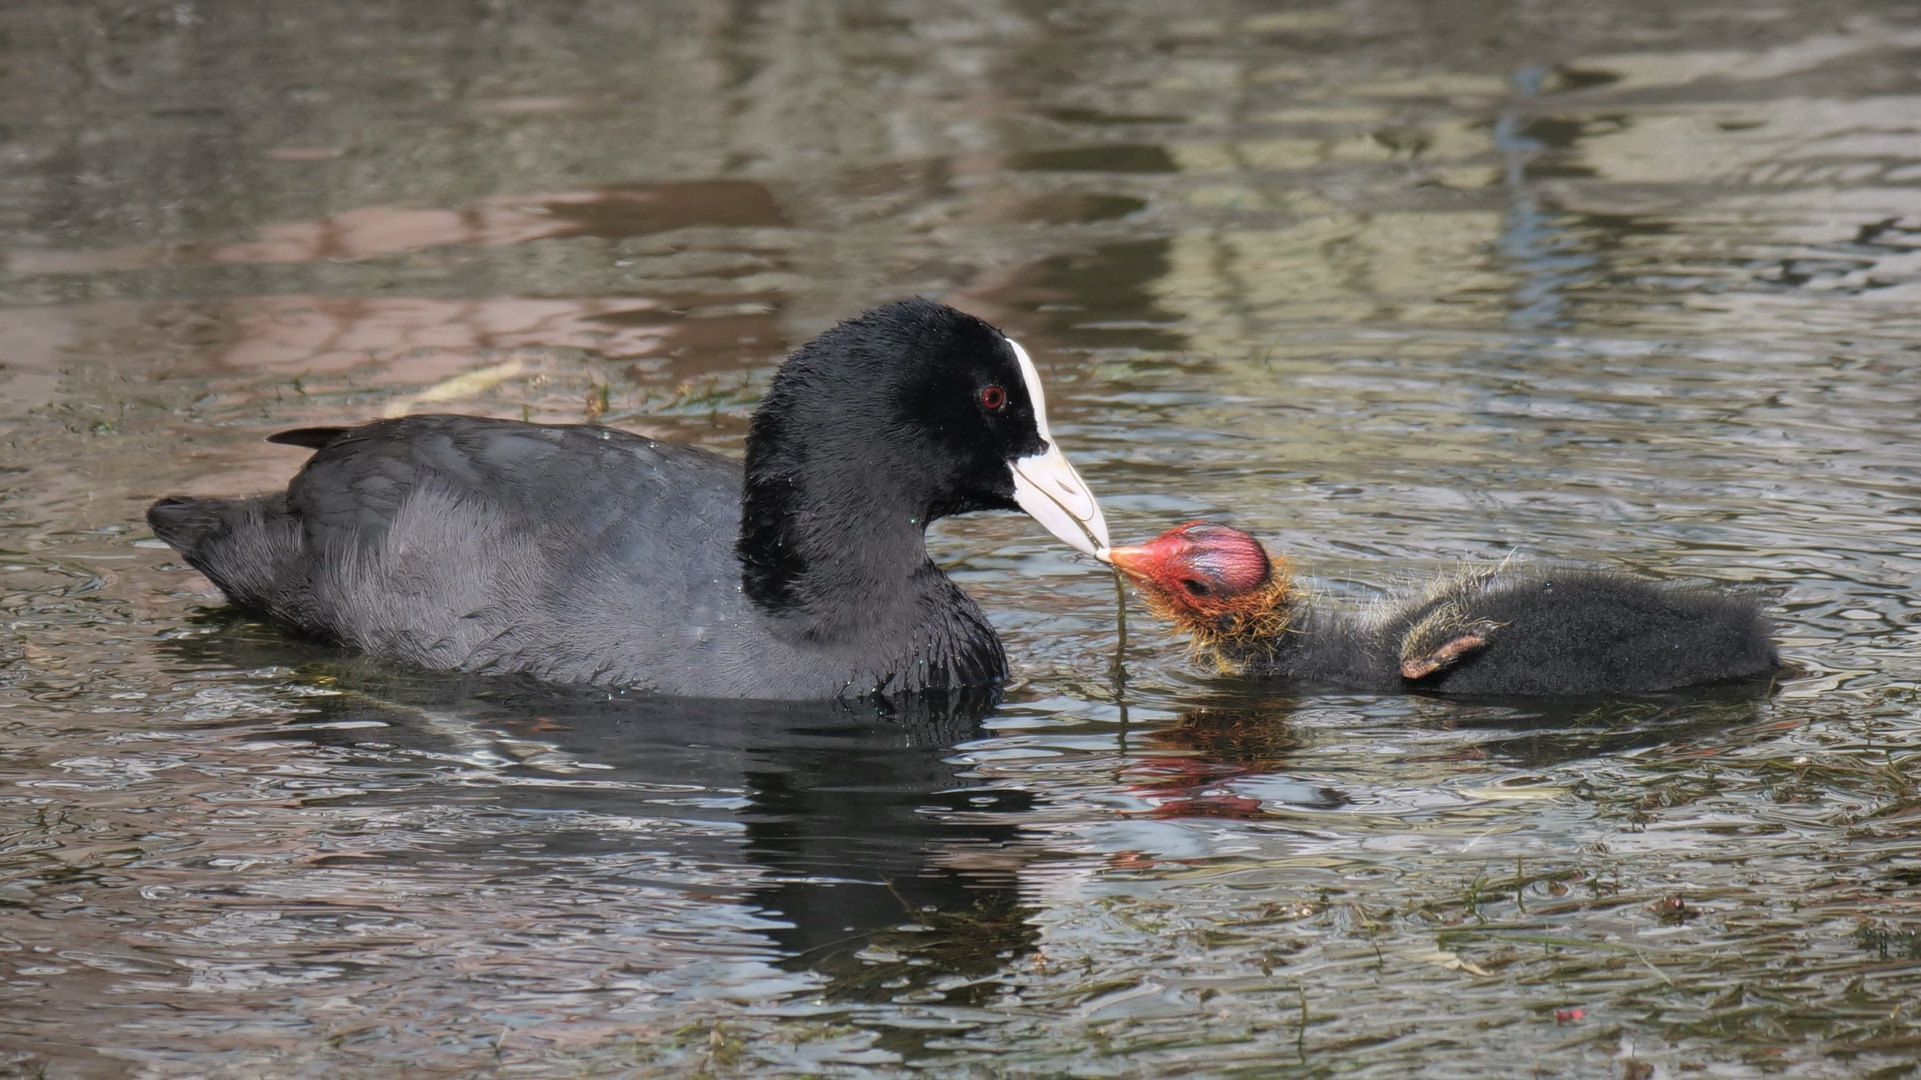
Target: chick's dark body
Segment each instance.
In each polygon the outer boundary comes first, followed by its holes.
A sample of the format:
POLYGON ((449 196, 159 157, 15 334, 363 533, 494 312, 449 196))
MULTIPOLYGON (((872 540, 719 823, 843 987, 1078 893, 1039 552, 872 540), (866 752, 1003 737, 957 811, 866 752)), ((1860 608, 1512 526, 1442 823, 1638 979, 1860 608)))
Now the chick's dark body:
POLYGON ((1486 641, 1452 664, 1412 683, 1423 690, 1454 695, 1582 695, 1653 692, 1757 676, 1773 671, 1780 665, 1770 622, 1758 597, 1709 586, 1663 583, 1607 571, 1563 568, 1547 572, 1502 573, 1466 588, 1461 599, 1430 601, 1403 614, 1390 629, 1390 636, 1407 644, 1427 620, 1440 618, 1423 629, 1432 641, 1443 631, 1462 635, 1486 627, 1476 635, 1486 641), (1434 610, 1452 602, 1453 610, 1434 610))
POLYGON ((1782 666, 1762 599, 1751 594, 1703 584, 1668 583, 1604 570, 1502 564, 1443 575, 1417 593, 1392 596, 1364 609, 1326 601, 1296 583, 1287 560, 1275 560, 1255 536, 1213 522, 1193 522, 1167 531, 1145 544, 1111 549, 1108 557, 1143 589, 1153 609, 1193 636, 1198 649, 1228 672, 1323 690, 1410 691, 1459 696, 1579 696, 1650 693, 1770 674, 1782 666))
POLYGON ((1281 639, 1221 643, 1222 659, 1249 676, 1287 680, 1312 688, 1387 692, 1414 691, 1455 696, 1573 696, 1648 693, 1764 675, 1781 666, 1768 619, 1758 598, 1707 586, 1670 584, 1599 570, 1559 568, 1548 572, 1521 568, 1449 581, 1425 595, 1393 602, 1385 609, 1367 613, 1298 596, 1292 624, 1281 639), (1432 648, 1472 637, 1475 644, 1431 673, 1410 679, 1403 666, 1432 648))

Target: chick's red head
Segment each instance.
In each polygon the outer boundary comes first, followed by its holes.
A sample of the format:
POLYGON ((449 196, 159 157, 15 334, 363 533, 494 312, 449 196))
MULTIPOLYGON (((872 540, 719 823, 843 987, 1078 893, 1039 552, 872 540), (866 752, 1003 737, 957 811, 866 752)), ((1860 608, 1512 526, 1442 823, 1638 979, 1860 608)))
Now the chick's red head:
POLYGON ((1246 613, 1250 606, 1271 604, 1276 566, 1259 540, 1249 534, 1227 526, 1197 520, 1174 528, 1140 545, 1114 547, 1107 554, 1112 564, 1137 584, 1151 604, 1179 623, 1214 622, 1222 617, 1246 613))

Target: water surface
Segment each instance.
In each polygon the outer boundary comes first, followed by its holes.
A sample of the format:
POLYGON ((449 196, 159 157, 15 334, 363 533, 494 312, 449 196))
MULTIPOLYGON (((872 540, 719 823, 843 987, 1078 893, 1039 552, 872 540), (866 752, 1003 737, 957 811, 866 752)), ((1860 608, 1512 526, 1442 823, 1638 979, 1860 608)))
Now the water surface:
POLYGON ((1257 3, 243 4, 20 1, 0 12, 0 1070, 57 1077, 456 1075, 1465 1076, 1900 1076, 1921 1059, 1921 693, 1921 26, 1910 5, 1257 3), (1557 706, 1287 694, 1210 678, 1137 609, 1118 658, 1112 581, 1012 514, 942 522, 932 545, 1003 631, 1016 671, 1003 700, 889 707, 638 701, 395 669, 297 641, 235 616, 141 524, 151 498, 279 486, 303 452, 260 442, 272 430, 436 409, 616 425, 732 451, 777 359, 842 316, 915 292, 980 312, 1026 343, 1048 378, 1055 429, 1126 539, 1205 515, 1254 530, 1355 603, 1466 560, 1551 559, 1726 581, 1772 597, 1797 675, 1774 690, 1557 706))

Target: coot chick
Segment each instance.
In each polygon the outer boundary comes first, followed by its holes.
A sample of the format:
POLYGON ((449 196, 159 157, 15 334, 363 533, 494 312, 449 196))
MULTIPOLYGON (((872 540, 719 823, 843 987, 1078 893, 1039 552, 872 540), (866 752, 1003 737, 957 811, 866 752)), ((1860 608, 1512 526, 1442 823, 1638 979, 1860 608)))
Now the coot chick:
POLYGON ((1707 586, 1667 584, 1608 571, 1499 565, 1441 577, 1420 593, 1363 611, 1322 604, 1296 584, 1287 561, 1271 556, 1257 538, 1226 526, 1196 521, 1173 529, 1142 545, 1112 548, 1105 557, 1140 587, 1151 609, 1193 637, 1198 649, 1224 671, 1327 688, 1377 691, 1414 690, 1454 695, 1521 696, 1644 693, 1761 675, 1780 667, 1769 622, 1758 599, 1707 586))
POLYGON ((548 680, 710 697, 816 699, 993 685, 1007 674, 1003 648, 981 609, 928 558, 923 535, 929 522, 951 513, 1022 508, 1068 545, 1094 555, 1109 546, 1101 510, 1050 435, 1038 373, 1025 351, 982 320, 919 298, 879 308, 830 330, 786 360, 752 419, 744 461, 593 425, 545 425, 439 414, 281 433, 269 440, 316 451, 284 491, 245 499, 164 498, 147 512, 155 533, 215 582, 234 604, 326 641, 431 668, 532 675, 548 680))

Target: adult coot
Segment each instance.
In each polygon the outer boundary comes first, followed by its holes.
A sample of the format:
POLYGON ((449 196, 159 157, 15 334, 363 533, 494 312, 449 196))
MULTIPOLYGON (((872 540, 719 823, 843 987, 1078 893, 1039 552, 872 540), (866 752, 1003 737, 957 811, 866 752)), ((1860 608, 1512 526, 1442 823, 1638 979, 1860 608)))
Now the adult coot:
POLYGON ((1652 692, 1766 674, 1781 665, 1759 600, 1712 587, 1667 584, 1607 571, 1501 565, 1440 577, 1423 592, 1359 612, 1320 604, 1295 582, 1287 562, 1271 556, 1257 538, 1226 526, 1196 521, 1170 530, 1142 545, 1113 548, 1104 557, 1139 585, 1151 608, 1192 636, 1200 650, 1226 671, 1340 689, 1417 690, 1456 695, 1584 695, 1652 692))
POLYGON ((1101 509, 1049 434, 1039 374, 1023 349, 982 320, 919 298, 879 308, 830 330, 786 360, 752 420, 744 462, 599 426, 547 425, 442 415, 281 432, 270 440, 316 450, 285 492, 241 499, 162 498, 146 515, 157 535, 213 580, 233 603, 321 639, 423 666, 703 696, 807 699, 991 685, 1007 673, 1002 645, 981 610, 927 556, 923 531, 937 517, 983 509, 1023 509, 1070 546, 1097 555, 1109 545, 1101 509))

